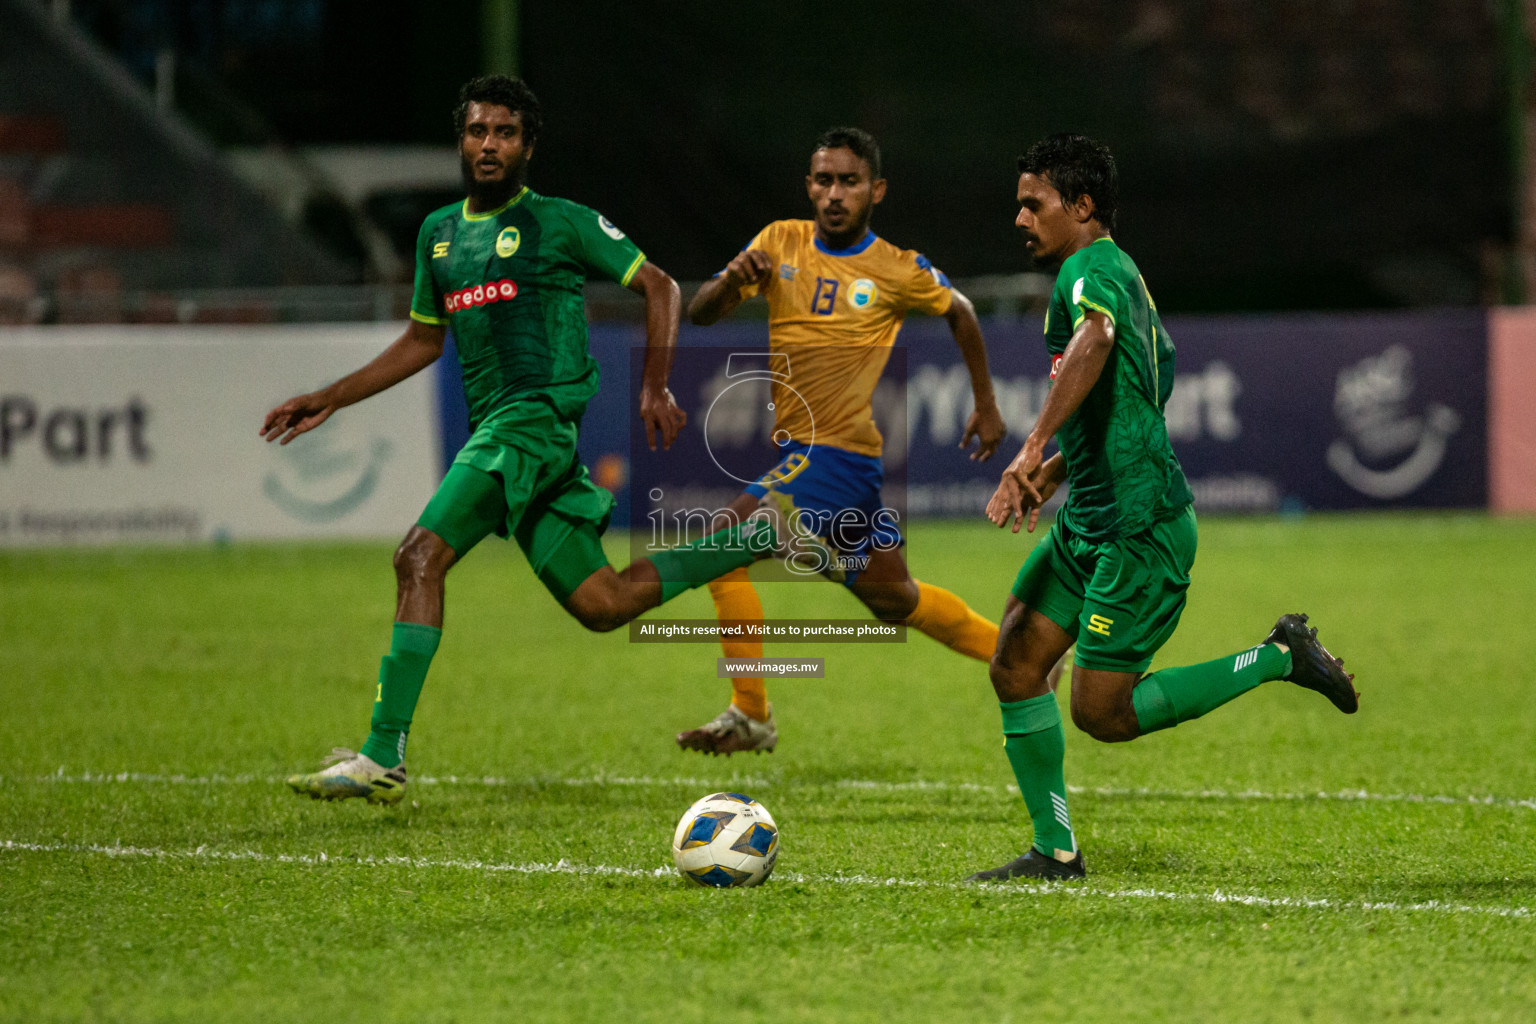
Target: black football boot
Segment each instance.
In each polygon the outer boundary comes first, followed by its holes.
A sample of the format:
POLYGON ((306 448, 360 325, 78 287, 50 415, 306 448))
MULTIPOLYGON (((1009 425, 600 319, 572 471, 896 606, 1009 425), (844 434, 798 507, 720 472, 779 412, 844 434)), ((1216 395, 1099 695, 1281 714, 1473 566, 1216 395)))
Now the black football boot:
POLYGON ((1354 676, 1343 670, 1343 659, 1334 657, 1317 639, 1317 628, 1307 626, 1307 614, 1283 614, 1264 642, 1283 644, 1289 648, 1292 660, 1291 672, 1285 678, 1300 686, 1314 690, 1324 695, 1342 712, 1353 715, 1359 709, 1359 695, 1352 686, 1354 676))

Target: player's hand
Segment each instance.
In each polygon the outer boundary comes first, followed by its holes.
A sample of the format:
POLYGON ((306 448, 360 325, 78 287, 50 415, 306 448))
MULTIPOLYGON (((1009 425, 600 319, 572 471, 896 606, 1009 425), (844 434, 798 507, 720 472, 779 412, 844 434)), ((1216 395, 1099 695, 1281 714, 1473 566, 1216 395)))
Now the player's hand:
POLYGON ((1034 513, 1028 520, 1031 533, 1038 518, 1038 510, 1045 500, 1039 487, 1046 482, 1042 469, 1043 445, 1032 435, 1004 473, 998 489, 987 505, 987 516, 996 526, 1003 527, 1012 522, 1012 530, 1015 534, 1025 523, 1025 511, 1030 510, 1034 513))
POLYGON ((986 506, 986 516, 995 525, 1001 528, 1014 521, 1013 532, 1017 532, 1025 514, 1022 490, 1017 481, 1010 473, 1004 473, 997 489, 986 506))
POLYGON ((687 420, 686 413, 676 405, 674 397, 668 388, 654 389, 643 387, 640 402, 640 415, 645 427, 648 446, 651 451, 656 451, 658 433, 664 449, 669 449, 687 420))
POLYGON ((968 447, 972 438, 976 438, 978 442, 978 449, 970 454, 971 461, 986 461, 993 455, 1006 434, 1006 427, 994 400, 984 407, 975 409, 968 419, 959 447, 963 449, 968 447))
POLYGON ((772 259, 766 251, 758 249, 747 249, 737 254, 727 266, 724 272, 727 284, 738 289, 742 287, 759 283, 767 277, 772 269, 772 259))
POLYGON ((280 445, 285 445, 299 435, 314 429, 327 420, 338 409, 337 405, 322 392, 315 392, 292 398, 271 410, 267 415, 259 434, 267 441, 279 440, 280 445))
MULTIPOLYGON (((1039 499, 1038 503, 1031 506, 1028 512, 1027 532, 1034 532, 1036 528, 1043 505, 1050 500, 1059 488, 1061 481, 1049 475, 1048 464, 1042 466, 1030 480, 1039 499)), ((1017 524, 1013 531, 1017 533, 1017 524)))

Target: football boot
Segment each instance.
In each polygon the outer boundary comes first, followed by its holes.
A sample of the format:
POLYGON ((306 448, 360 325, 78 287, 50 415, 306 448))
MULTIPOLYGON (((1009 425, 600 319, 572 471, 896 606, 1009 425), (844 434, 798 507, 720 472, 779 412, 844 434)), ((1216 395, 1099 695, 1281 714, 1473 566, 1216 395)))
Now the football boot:
POLYGON ((365 755, 338 746, 324 762, 329 766, 318 772, 290 776, 285 782, 296 793, 309 795, 313 799, 337 800, 358 797, 372 804, 394 805, 403 798, 406 788, 406 769, 403 763, 393 768, 385 768, 365 755))
POLYGON ((1285 645, 1290 649, 1292 668, 1286 679, 1300 686, 1317 691, 1327 697, 1342 713, 1353 714, 1359 709, 1359 695, 1352 685, 1354 676, 1343 669, 1343 659, 1334 657, 1317 639, 1317 628, 1307 626, 1307 614, 1283 614, 1264 642, 1285 645))
POLYGON ((764 722, 756 721, 732 704, 713 720, 695 729, 680 733, 676 737, 677 744, 684 749, 691 749, 716 755, 747 751, 772 752, 777 744, 778 736, 770 705, 769 718, 764 722))
POLYGON ((1002 866, 970 875, 965 881, 972 882, 1004 881, 1018 878, 1035 879, 1047 881, 1065 881, 1080 880, 1086 877, 1084 859, 1080 849, 1072 860, 1063 862, 1041 853, 1033 847, 1022 856, 1002 866))

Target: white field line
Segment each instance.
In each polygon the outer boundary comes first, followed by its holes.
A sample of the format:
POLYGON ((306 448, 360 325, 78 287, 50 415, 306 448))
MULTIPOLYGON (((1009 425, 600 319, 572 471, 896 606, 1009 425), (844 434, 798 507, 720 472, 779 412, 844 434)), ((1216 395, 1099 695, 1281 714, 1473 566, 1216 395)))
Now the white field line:
MULTIPOLYGON (((411 784, 429 786, 510 787, 612 787, 768 790, 779 788, 842 788, 877 793, 940 791, 1017 794, 1016 785, 929 780, 898 782, 852 779, 826 781, 777 781, 763 778, 741 777, 732 779, 683 777, 603 776, 564 778, 473 776, 412 777, 411 784)), ((1182 790, 1118 787, 1067 786, 1070 794, 1133 799, 1278 802, 1351 802, 1503 807, 1536 810, 1536 799, 1474 794, 1464 796, 1404 793, 1377 793, 1364 790, 1301 792, 1230 791, 1219 789, 1182 790)), ((0 777, 0 782, 79 784, 127 784, 213 786, 254 784, 279 785, 282 778, 249 774, 225 775, 194 775, 129 772, 67 774, 61 770, 53 774, 25 777, 0 777)))
MULTIPOLYGON (((1479 915, 1506 918, 1536 918, 1536 911, 1524 906, 1468 905, 1433 900, 1413 903, 1261 895, 1224 892, 1182 892, 1154 889, 1101 889, 1090 885, 1006 883, 981 885, 921 879, 838 874, 817 876, 778 871, 774 877, 781 881, 823 885, 946 890, 1001 896, 1071 896, 1109 899, 1230 904, 1268 908, 1479 915)), ((416 870, 441 870, 528 875, 616 876, 659 879, 676 877, 672 867, 658 867, 649 869, 604 865, 578 865, 568 861, 511 863, 397 856, 332 857, 327 854, 270 854, 252 850, 215 850, 204 847, 176 850, 114 844, 40 843, 0 839, 0 853, 79 854, 128 859, 266 863, 308 866, 406 867, 416 870)))

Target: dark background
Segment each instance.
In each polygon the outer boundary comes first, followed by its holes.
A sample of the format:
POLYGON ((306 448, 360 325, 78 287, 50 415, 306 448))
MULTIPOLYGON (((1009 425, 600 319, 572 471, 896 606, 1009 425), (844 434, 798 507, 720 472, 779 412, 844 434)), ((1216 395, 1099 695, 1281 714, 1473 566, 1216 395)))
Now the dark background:
MULTIPOLYGON (((710 275, 765 222, 806 212, 801 181, 813 138, 830 124, 858 124, 881 138, 891 190, 874 227, 899 245, 922 249, 952 276, 1016 272, 1028 266, 1011 227, 1015 156, 1038 135, 1068 128, 1101 137, 1118 153, 1123 187, 1121 242, 1136 258, 1165 311, 1469 305, 1488 298, 1512 217, 1498 38, 1492 6, 1482 0, 1084 0, 1021 2, 724 5, 689 1, 656 5, 612 2, 519 4, 519 68, 545 104, 547 125, 530 184, 599 208, 637 238, 659 265, 683 279, 710 275)), ((459 83, 482 70, 481 4, 288 0, 161 3, 79 2, 75 17, 146 75, 156 49, 171 40, 188 68, 180 94, 190 114, 223 141, 279 140, 284 143, 453 142, 448 117, 459 83)))

